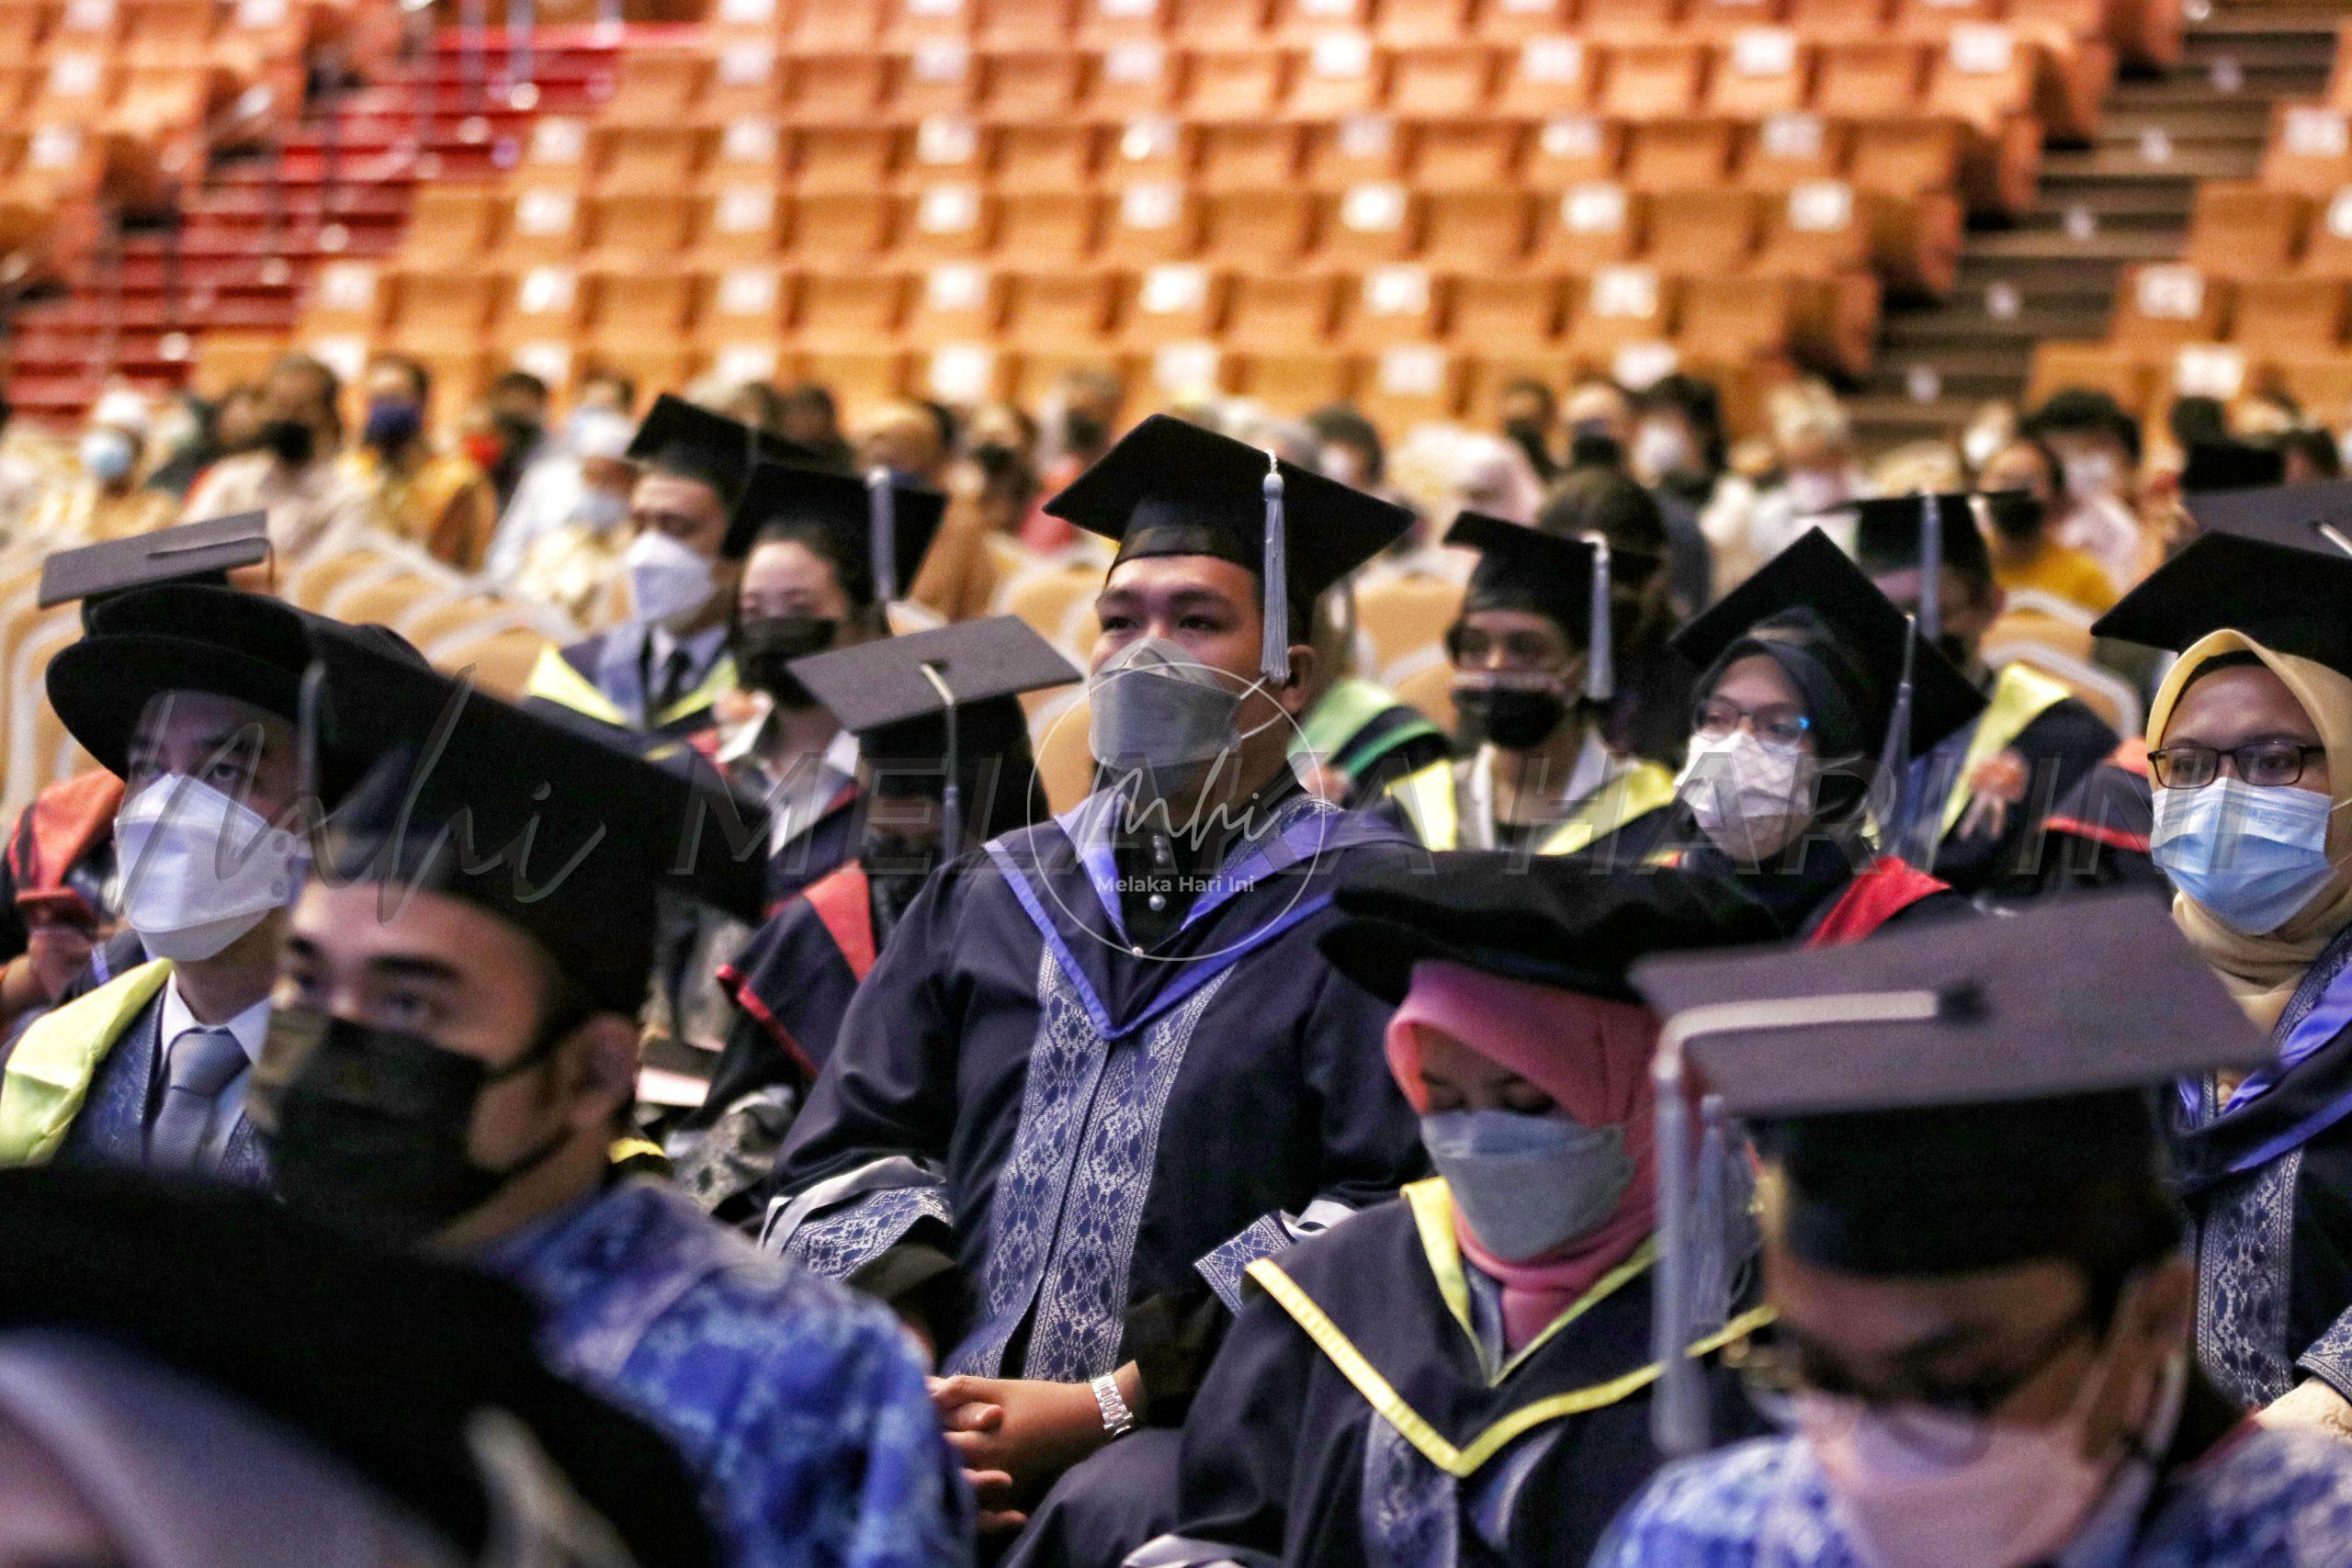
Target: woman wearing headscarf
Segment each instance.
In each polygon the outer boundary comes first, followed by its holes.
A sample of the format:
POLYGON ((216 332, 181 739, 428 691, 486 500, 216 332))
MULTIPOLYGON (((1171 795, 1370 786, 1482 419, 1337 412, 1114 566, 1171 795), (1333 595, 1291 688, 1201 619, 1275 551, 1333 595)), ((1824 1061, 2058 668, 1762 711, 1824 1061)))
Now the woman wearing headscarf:
POLYGON ((2098 634, 2181 651, 2151 705, 2147 729, 2154 795, 2153 857, 2175 886, 2174 919, 2277 1047, 2277 1061, 2236 1082, 2214 1077, 2183 1085, 2174 1156, 2196 1231, 2199 1287, 2198 1348, 2205 1371, 2228 1392, 2281 1421, 2317 1425, 2352 1436, 2352 562, 2299 524, 2287 528, 2261 519, 2243 532, 2201 536, 2098 622, 2098 634))
MULTIPOLYGON (((1356 880, 1338 894, 1346 919, 1321 947, 1341 973, 1397 1006, 1385 1040, 1393 1076, 1417 1112, 1437 1175, 1250 1269, 1250 1296, 1194 1402, 1182 1441, 1180 1527, 1128 1560, 1162 1568, 1216 1563, 1450 1568, 1458 1563, 1560 1564, 1584 1562, 1611 1517, 1659 1462, 1649 1434, 1656 1170, 1650 1064, 1660 1024, 1632 993, 1625 971, 1647 953, 1768 940, 1773 918, 1721 881, 1672 872, 1535 879, 1510 874, 1504 855, 1467 853, 1356 880)), ((1733 1303, 1724 1269, 1702 1354, 1740 1340, 1763 1321, 1733 1303)), ((1719 1371, 1716 1402, 1728 1413, 1738 1402, 1719 1371)))
POLYGON ((1965 909, 1960 896, 1901 859, 1906 804, 1883 781, 1902 778, 1904 758, 1922 753, 1982 711, 1983 697, 1825 535, 1814 529, 1676 636, 1675 646, 1701 669, 1689 754, 1679 781, 1680 863, 1691 870, 1731 878, 1781 918, 1786 933, 1813 946, 1858 942, 1894 920, 1965 909))

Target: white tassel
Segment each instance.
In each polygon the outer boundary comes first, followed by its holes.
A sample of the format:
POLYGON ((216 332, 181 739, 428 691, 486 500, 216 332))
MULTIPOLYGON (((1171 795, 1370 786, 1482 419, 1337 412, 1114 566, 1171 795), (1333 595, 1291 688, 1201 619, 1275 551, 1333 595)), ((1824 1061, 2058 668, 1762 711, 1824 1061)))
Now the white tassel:
MULTIPOLYGON (((1921 491, 1922 514, 1920 528, 1920 579, 1917 618, 1920 634, 1932 645, 1940 636, 1940 592, 1943 553, 1941 547, 1941 513, 1938 497, 1931 492, 1921 491)), ((1975 503, 1981 512, 1984 504, 1980 497, 1975 503)))
POLYGON ((1262 485, 1265 508, 1261 572, 1263 598, 1263 634, 1261 645, 1261 673, 1270 684, 1278 687, 1287 684, 1291 675, 1285 529, 1284 481, 1277 459, 1269 454, 1269 469, 1262 485))
POLYGON ((1611 599, 1611 560, 1609 544, 1604 536, 1593 531, 1584 536, 1593 550, 1589 622, 1589 630, 1584 695, 1594 705, 1608 704, 1614 695, 1613 661, 1613 617, 1611 599))
POLYGON ((878 467, 870 469, 865 478, 869 501, 871 570, 876 604, 886 607, 899 598, 899 586, 896 581, 895 493, 888 470, 878 467))

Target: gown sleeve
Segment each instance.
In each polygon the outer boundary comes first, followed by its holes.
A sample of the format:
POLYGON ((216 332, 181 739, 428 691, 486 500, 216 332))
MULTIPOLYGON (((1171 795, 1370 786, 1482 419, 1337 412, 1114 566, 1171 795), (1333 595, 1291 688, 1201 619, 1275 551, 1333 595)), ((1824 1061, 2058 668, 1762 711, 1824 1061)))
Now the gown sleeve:
POLYGON ((779 1156, 762 1245, 822 1275, 842 1280, 859 1275, 902 1244, 952 1254, 952 1216, 945 1186, 945 1162, 956 1122, 958 1043, 949 997, 948 965, 959 949, 956 930, 967 870, 959 866, 932 879, 915 898, 842 1018, 840 1036, 779 1156))

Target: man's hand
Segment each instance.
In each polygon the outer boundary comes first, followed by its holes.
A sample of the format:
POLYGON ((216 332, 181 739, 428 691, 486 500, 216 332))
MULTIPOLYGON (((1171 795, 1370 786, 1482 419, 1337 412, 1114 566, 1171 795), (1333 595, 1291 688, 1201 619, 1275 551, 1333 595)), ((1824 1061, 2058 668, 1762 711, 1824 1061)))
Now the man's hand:
POLYGON ((2352 1443, 2352 1404, 2325 1382, 2315 1378, 2306 1381, 2256 1414, 2258 1423, 2272 1429, 2307 1431, 2342 1442, 2352 1443))
POLYGON ((949 1439, 966 1464, 967 1478, 982 1504, 981 1529, 991 1533, 1018 1528, 1027 1517, 1019 1506, 1040 1496, 1062 1472, 1108 1443, 1099 1404, 1089 1384, 958 1376, 931 1381, 931 1393, 949 1439))

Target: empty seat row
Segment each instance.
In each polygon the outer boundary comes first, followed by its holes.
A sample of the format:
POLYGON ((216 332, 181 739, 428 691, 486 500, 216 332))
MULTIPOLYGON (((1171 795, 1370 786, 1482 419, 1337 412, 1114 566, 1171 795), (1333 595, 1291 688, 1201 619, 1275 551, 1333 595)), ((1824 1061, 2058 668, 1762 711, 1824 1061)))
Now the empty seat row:
POLYGON ((2245 182, 2210 182, 2199 190, 2183 262, 2214 278, 2259 280, 2292 271, 2321 278, 2352 278, 2352 184, 2318 196, 2245 182))
POLYGON ((709 18, 718 29, 772 32, 802 48, 854 50, 972 39, 991 47, 1052 47, 1075 38, 1092 47, 1160 39, 1204 45, 1304 42, 1334 30, 1359 30, 1394 45, 1462 40, 1505 41, 1575 27, 1609 39, 1642 39, 1681 34, 1709 38, 1751 25, 1782 23, 1821 38, 1872 33, 1940 39, 1955 27, 1999 21, 2056 36, 2111 41, 2138 58, 2178 30, 2177 0, 719 0, 709 18))
POLYGON ((1690 273, 1738 270, 1753 262, 1793 272, 1866 271, 1900 288, 1939 293, 1950 288, 1962 237, 1959 207, 1949 196, 1897 197, 1819 180, 1776 197, 1737 189, 1704 188, 1645 195, 1605 181, 1577 185, 1551 202, 1508 191, 1417 195, 1394 185, 1363 185, 1329 195, 1280 186, 1201 195, 1174 183, 1130 186, 1114 197, 1080 193, 993 196, 971 186, 937 186, 912 196, 826 194, 789 197, 758 185, 699 195, 584 197, 566 188, 527 189, 508 198, 453 186, 420 192, 407 259, 517 270, 542 262, 624 270, 690 260, 709 268, 780 258, 859 263, 888 257, 910 265, 994 257, 1020 265, 1087 263, 1112 269, 1202 258, 1261 270, 1303 266, 1346 270, 1411 259, 1465 272, 1584 271, 1643 256, 1690 273))
POLYGON ((1299 51, 1252 48, 1174 50, 1155 44, 1129 45, 1095 54, 1059 50, 984 54, 953 44, 898 56, 869 52, 786 55, 768 43, 727 43, 714 51, 639 51, 623 62, 605 118, 615 123, 717 123, 749 113, 808 123, 915 122, 932 115, 971 114, 997 122, 1118 121, 1167 113, 1195 120, 1327 119, 1383 109, 1409 118, 1542 118, 1589 111, 1649 120, 1702 112, 1747 120, 1800 108, 1846 119, 1931 112, 1986 125, 2030 114, 2064 135, 2088 135, 2111 73, 2111 59, 2068 54, 2000 27, 1963 28, 1942 47, 1879 39, 1813 44, 1784 28, 1748 28, 1721 44, 1645 43, 1601 47, 1570 35, 1533 39, 1513 48, 1441 44, 1387 52, 1353 35, 1337 35, 1299 51))
POLYGON ((1535 126, 1362 117, 1326 126, 1260 124, 1201 127, 1151 119, 1112 130, 1081 125, 984 129, 962 118, 932 118, 909 130, 888 127, 782 128, 768 119, 741 119, 722 127, 623 127, 553 118, 537 126, 511 182, 514 189, 571 187, 602 195, 667 194, 768 184, 807 194, 913 191, 938 185, 978 185, 1003 194, 1062 194, 1174 180, 1208 191, 1293 185, 1330 192, 1370 183, 1396 183, 1420 193, 1519 191, 1550 193, 1600 179, 1655 191, 1729 185, 1772 193, 1826 179, 1898 197, 1958 190, 1973 210, 2013 211, 2032 198, 2039 140, 2030 133, 1987 140, 1959 121, 1920 118, 1851 123, 1786 114, 1748 125, 1702 118, 1638 124, 1573 116, 1535 126))

